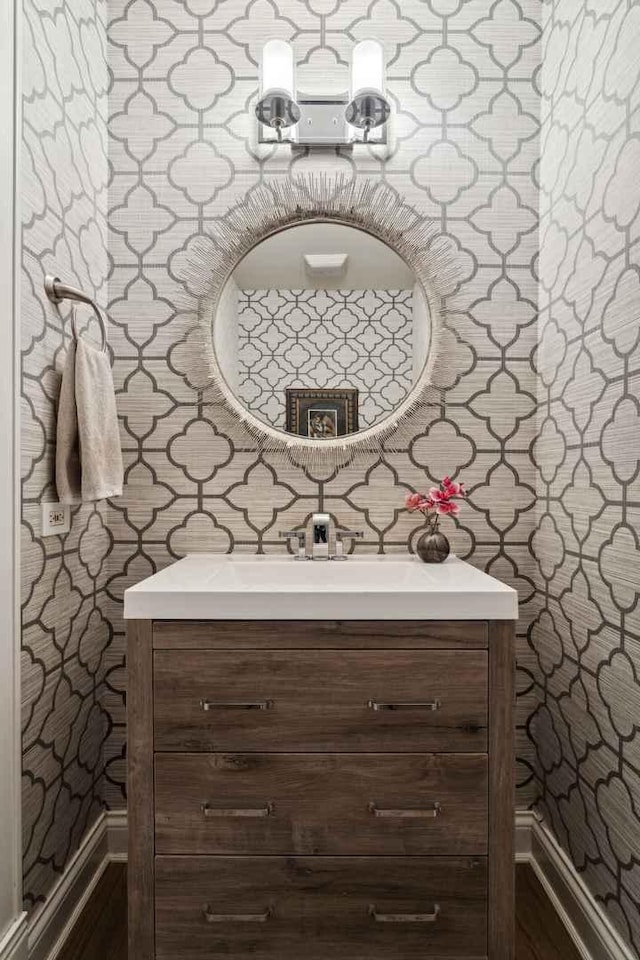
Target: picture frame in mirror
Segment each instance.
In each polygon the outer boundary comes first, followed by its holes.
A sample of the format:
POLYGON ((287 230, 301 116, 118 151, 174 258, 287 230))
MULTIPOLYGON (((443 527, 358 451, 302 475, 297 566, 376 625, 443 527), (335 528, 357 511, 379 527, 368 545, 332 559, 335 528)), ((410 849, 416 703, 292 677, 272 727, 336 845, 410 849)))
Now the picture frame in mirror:
POLYGON ((286 388, 286 432, 312 440, 322 441, 331 440, 341 436, 347 436, 358 431, 358 390, 353 388, 333 389, 312 387, 314 388, 286 388))

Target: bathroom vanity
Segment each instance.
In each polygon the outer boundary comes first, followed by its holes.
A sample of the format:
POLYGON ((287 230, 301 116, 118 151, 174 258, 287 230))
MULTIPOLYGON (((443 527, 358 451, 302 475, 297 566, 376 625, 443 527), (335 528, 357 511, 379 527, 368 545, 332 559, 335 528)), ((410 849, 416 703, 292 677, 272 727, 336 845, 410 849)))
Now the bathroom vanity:
POLYGON ((439 566, 423 565, 413 558, 367 557, 342 564, 297 564, 291 558, 190 556, 125 592, 125 615, 128 619, 129 955, 136 960, 202 960, 220 956, 240 960, 306 960, 513 959, 514 894, 513 701, 515 591, 454 558, 439 566))

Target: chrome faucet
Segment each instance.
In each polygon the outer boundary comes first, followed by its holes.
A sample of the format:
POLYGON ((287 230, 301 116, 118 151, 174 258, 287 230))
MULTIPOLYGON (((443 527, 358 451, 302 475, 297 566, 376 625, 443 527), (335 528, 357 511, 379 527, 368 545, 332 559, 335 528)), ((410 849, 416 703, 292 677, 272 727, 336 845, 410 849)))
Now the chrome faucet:
POLYGON ((329 539, 330 515, 326 513, 317 513, 312 515, 312 560, 327 560, 330 558, 329 551, 329 539))
POLYGON ((289 531, 280 531, 280 537, 290 541, 297 540, 297 554, 295 559, 299 561, 305 561, 311 559, 306 552, 306 534, 304 530, 293 530, 289 531))
POLYGON ((280 532, 280 537, 288 540, 297 542, 297 553, 295 559, 300 561, 307 560, 346 560, 347 556, 344 552, 344 541, 348 539, 361 539, 365 536, 362 532, 343 529, 336 530, 336 538, 335 553, 332 557, 329 551, 330 526, 331 518, 328 513, 314 513, 311 518, 311 555, 307 554, 306 547, 306 530, 300 529, 280 532))
POLYGON ((362 531, 336 530, 336 540, 335 553, 332 559, 336 561, 342 561, 347 560, 347 556, 344 551, 344 541, 350 539, 364 539, 364 534, 362 531))

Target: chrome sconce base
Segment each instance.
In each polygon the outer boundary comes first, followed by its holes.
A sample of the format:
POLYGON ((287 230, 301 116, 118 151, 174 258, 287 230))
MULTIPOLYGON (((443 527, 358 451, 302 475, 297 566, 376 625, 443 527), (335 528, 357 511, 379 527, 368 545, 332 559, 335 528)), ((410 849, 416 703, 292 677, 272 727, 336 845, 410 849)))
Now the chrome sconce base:
POLYGON ((391 113, 390 104, 380 92, 373 90, 362 90, 356 94, 346 108, 346 119, 349 124, 364 131, 366 141, 370 140, 371 130, 376 129, 386 124, 391 113))
POLYGON ((281 90, 271 90, 260 99, 254 111, 261 128, 269 128, 276 132, 276 139, 279 143, 284 141, 283 131, 291 128, 299 123, 301 116, 301 110, 299 104, 293 100, 287 91, 281 90))
MULTIPOLYGON (((387 123, 391 112, 389 104, 380 94, 365 94, 360 95, 350 102, 348 95, 317 97, 302 96, 296 101, 288 101, 297 109, 298 119, 291 123, 268 119, 278 115, 279 107, 275 111, 267 102, 270 98, 262 98, 256 108, 256 116, 259 122, 258 139, 259 144, 276 145, 281 142, 294 147, 319 147, 354 146, 359 144, 387 146, 387 123)), ((293 111, 287 114, 287 119, 294 115, 293 111)))

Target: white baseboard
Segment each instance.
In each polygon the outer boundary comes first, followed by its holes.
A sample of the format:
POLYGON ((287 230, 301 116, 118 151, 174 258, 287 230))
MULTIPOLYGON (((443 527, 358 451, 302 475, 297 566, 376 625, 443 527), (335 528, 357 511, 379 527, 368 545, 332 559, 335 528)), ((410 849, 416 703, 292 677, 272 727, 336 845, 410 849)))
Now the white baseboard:
POLYGON ((534 811, 516 811, 516 862, 530 863, 559 917, 583 960, 639 960, 634 950, 623 941, 604 910, 595 898, 565 852, 549 829, 534 811))
POLYGON ((37 910, 29 921, 29 960, 55 960, 100 878, 109 861, 109 857, 106 814, 102 813, 86 834, 80 846, 68 863, 63 873, 41 908, 37 910))
POLYGON ((28 960, 28 938, 27 913, 22 913, 11 925, 10 927, 0 939, 0 960, 28 960))
POLYGON ((533 827, 535 820, 535 815, 533 811, 529 810, 518 810, 516 813, 515 836, 515 857, 516 863, 529 863, 532 858, 532 839, 533 827))
MULTIPOLYGON (((516 863, 530 863, 574 943, 583 960, 638 960, 633 951, 623 941, 555 838, 534 812, 527 810, 516 812, 515 837, 516 863)), ((61 948, 109 862, 127 862, 127 811, 110 811, 102 815, 87 835, 45 904, 29 928, 29 960, 55 960, 61 948)), ((14 947, 9 952, 3 951, 5 941, 0 941, 0 960, 26 960, 26 952, 20 952, 19 938, 14 938, 14 947)))
MULTIPOLYGON (((98 883, 109 862, 127 862, 127 811, 110 811, 101 814, 84 838, 79 848, 69 862, 59 880, 42 907, 35 914, 28 927, 28 960, 56 960, 72 929, 98 883)), ((6 954, 6 960, 23 960, 21 955, 6 954)), ((5 960, 5 955, 0 951, 0 960, 5 960)))
POLYGON ((531 841, 531 864, 560 918, 584 960, 638 960, 637 954, 622 939, 606 913, 588 888, 581 874, 577 872, 570 859, 546 825, 534 818, 531 841))
POLYGON ((110 811, 106 813, 108 850, 108 855, 111 862, 127 862, 127 844, 128 840, 127 817, 127 810, 120 811, 110 811))

